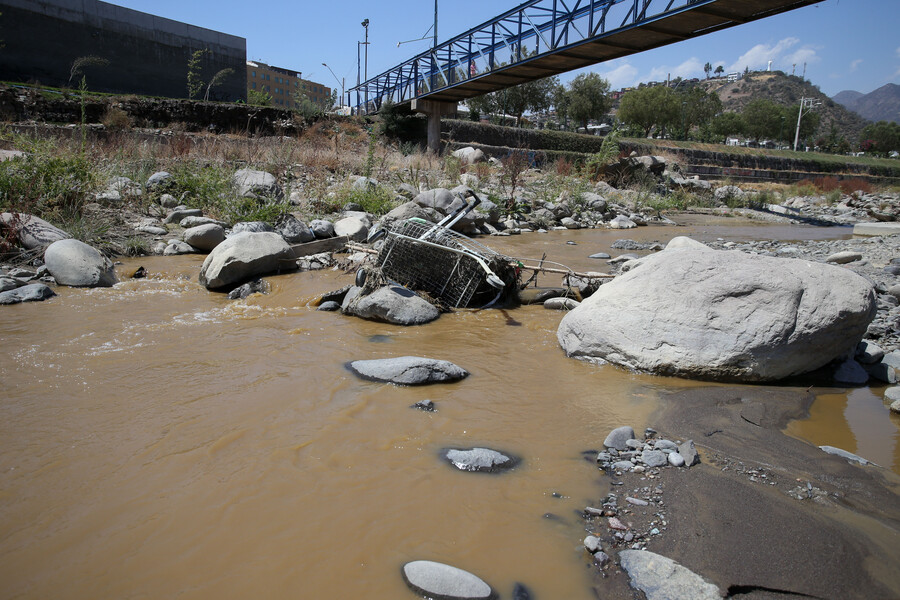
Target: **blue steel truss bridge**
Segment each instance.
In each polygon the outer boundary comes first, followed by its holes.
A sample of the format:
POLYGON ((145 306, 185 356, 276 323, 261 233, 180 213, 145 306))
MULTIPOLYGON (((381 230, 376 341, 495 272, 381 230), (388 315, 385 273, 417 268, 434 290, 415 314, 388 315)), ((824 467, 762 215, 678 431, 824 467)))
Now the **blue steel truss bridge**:
POLYGON ((451 113, 459 101, 509 87, 689 39, 816 3, 823 0, 530 0, 350 89, 346 100, 362 113, 376 112, 387 99, 396 104, 412 102, 414 108, 436 115, 451 113))

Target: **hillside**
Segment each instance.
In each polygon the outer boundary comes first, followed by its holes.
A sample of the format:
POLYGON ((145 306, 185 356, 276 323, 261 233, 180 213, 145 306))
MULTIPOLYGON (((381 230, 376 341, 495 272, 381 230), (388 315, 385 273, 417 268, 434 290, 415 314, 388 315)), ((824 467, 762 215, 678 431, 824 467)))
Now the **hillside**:
POLYGON ((900 85, 889 83, 867 94, 854 91, 843 91, 833 97, 834 101, 839 104, 871 121, 879 121, 884 120, 900 123, 900 85))
POLYGON ((716 79, 702 82, 705 88, 718 94, 726 110, 739 112, 754 98, 763 98, 787 106, 799 104, 801 98, 814 98, 822 103, 816 110, 821 116, 817 137, 828 135, 833 122, 840 133, 852 143, 856 142, 862 129, 868 124, 867 120, 828 97, 815 86, 799 77, 787 75, 780 71, 751 73, 739 81, 728 83, 716 79))

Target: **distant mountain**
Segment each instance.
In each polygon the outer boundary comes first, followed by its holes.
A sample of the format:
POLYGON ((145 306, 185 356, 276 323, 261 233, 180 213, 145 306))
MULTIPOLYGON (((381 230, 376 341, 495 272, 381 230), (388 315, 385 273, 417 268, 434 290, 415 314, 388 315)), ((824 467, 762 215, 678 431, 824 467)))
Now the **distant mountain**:
POLYGON ((900 85, 889 83, 867 94, 854 91, 844 91, 834 96, 833 100, 867 119, 878 122, 884 120, 900 123, 900 85))
POLYGON ((740 112, 752 99, 763 98, 785 106, 792 106, 800 103, 801 98, 813 98, 821 103, 815 110, 820 114, 820 123, 816 136, 825 136, 830 132, 833 123, 839 133, 852 143, 858 141, 861 130, 868 124, 867 120, 822 93, 817 86, 798 76, 788 75, 781 71, 752 72, 735 82, 724 82, 720 79, 713 79, 701 82, 708 91, 715 91, 719 96, 726 110, 740 112))
POLYGON ((853 90, 844 90, 832 97, 832 100, 852 110, 851 104, 866 94, 853 90))

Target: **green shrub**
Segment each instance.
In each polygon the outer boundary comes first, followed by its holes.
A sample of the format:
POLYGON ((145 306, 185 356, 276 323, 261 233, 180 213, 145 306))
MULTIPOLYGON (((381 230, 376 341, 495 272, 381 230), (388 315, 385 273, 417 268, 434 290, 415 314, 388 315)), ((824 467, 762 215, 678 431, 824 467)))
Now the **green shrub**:
POLYGON ((51 221, 55 215, 80 213, 90 194, 97 190, 101 179, 94 163, 82 154, 52 154, 52 144, 33 142, 22 149, 29 153, 25 156, 0 162, 0 209, 31 213, 51 221))
POLYGON ((381 186, 370 186, 365 189, 350 189, 340 194, 342 205, 352 202, 360 205, 364 211, 377 215, 382 215, 393 209, 397 205, 394 201, 394 194, 389 190, 381 186))

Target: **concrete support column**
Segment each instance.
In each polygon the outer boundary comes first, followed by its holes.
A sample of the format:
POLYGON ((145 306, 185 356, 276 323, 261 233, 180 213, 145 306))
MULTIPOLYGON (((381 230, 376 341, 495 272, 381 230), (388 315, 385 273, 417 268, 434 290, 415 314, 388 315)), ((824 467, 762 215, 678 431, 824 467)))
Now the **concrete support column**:
POLYGON ((455 117, 457 113, 457 102, 445 102, 423 99, 413 99, 411 105, 411 110, 427 115, 427 147, 439 155, 440 150, 440 124, 441 116, 451 116, 455 117))

